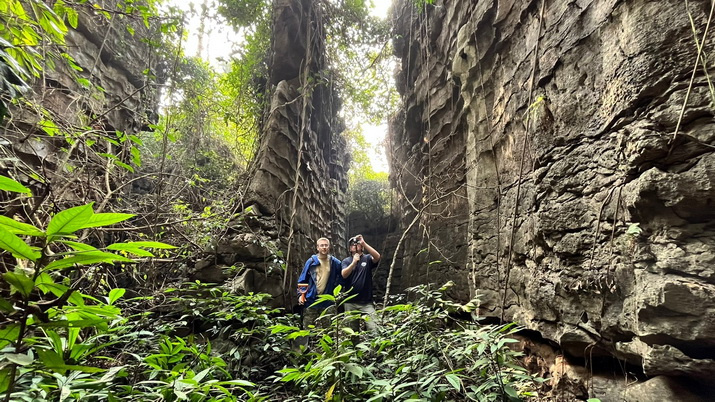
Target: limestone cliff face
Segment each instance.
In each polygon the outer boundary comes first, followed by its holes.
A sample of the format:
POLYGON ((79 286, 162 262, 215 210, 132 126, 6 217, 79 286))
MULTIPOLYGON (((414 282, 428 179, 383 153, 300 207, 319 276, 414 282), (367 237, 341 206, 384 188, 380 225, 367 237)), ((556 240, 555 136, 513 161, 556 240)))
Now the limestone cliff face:
POLYGON ((439 283, 449 278, 457 282, 452 296, 465 301, 478 293, 483 315, 514 320, 554 341, 572 356, 610 355, 642 368, 645 376, 674 375, 708 378, 715 370, 715 135, 711 92, 704 67, 715 68, 709 61, 696 62, 699 42, 707 54, 715 47, 711 34, 704 37, 710 2, 654 1, 639 0, 529 1, 439 1, 418 11, 411 1, 401 0, 395 3, 396 53, 401 60, 398 82, 405 108, 391 125, 392 183, 400 194, 404 229, 416 218, 422 226, 405 243, 401 281, 404 286, 424 282, 439 283))
MULTIPOLYGON (((77 181, 82 180, 91 186, 104 188, 106 184, 98 177, 104 174, 107 162, 88 151, 76 138, 99 138, 93 150, 115 154, 125 163, 130 163, 131 157, 129 146, 131 142, 122 137, 136 134, 157 120, 158 94, 156 75, 160 60, 157 50, 145 42, 158 39, 158 30, 145 26, 142 17, 108 13, 104 14, 90 4, 74 5, 79 17, 77 29, 70 28, 65 38, 66 47, 59 47, 74 59, 74 67, 56 55, 48 56, 43 69, 43 75, 32 83, 33 90, 25 96, 48 111, 43 112, 24 106, 13 111, 13 117, 4 126, 3 137, 9 141, 0 143, 12 157, 3 159, 2 169, 18 169, 14 176, 28 183, 38 195, 47 194, 52 187, 53 202, 60 203, 81 200, 88 195, 76 194, 77 181), (27 170, 23 164, 42 172, 44 183, 40 185, 26 174, 27 170), (56 125, 62 128, 54 132, 48 129, 56 125), (77 165, 85 166, 78 173, 75 169, 77 165), (51 125, 44 120, 54 121, 51 125)), ((102 3, 104 10, 116 10, 117 0, 108 0, 102 3)))
MULTIPOLYGON (((345 238, 345 193, 347 189, 347 155, 345 141, 341 134, 345 126, 337 116, 340 103, 330 84, 331 79, 324 53, 324 32, 321 28, 322 10, 309 0, 281 0, 274 2, 274 18, 269 82, 270 106, 261 132, 260 147, 249 188, 251 202, 255 202, 262 213, 275 217, 282 249, 288 248, 290 255, 287 281, 291 292, 304 261, 315 252, 315 241, 321 237, 329 237, 334 245, 342 244, 345 238)), ((340 257, 343 253, 342 248, 333 247, 333 251, 340 257)))

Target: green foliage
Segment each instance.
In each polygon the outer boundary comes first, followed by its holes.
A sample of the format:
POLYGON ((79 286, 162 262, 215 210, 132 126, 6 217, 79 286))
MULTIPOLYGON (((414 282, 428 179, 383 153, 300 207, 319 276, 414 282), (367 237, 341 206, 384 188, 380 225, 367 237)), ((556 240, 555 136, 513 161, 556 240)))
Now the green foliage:
POLYGON ((77 12, 63 1, 57 1, 52 8, 44 2, 39 0, 29 0, 22 2, 18 0, 3 0, 0 4, 0 67, 0 124, 3 120, 8 108, 7 101, 30 89, 25 81, 33 77, 39 77, 43 69, 43 63, 52 67, 54 62, 53 57, 62 57, 73 63, 72 58, 65 53, 42 52, 41 46, 46 43, 63 45, 65 36, 68 30, 64 20, 65 16, 72 27, 77 27, 77 12))
MULTIPOLYGON (((0 85, 0 122, 7 112, 9 99, 25 95, 22 103, 17 103, 17 109, 24 111, 19 121, 12 121, 6 129, 11 139, 47 141, 58 159, 53 160, 54 169, 43 168, 32 172, 26 171, 38 167, 10 164, 8 168, 15 169, 18 177, 28 176, 54 190, 69 188, 79 172, 87 172, 89 176, 99 171, 106 176, 100 191, 110 198, 124 185, 119 182, 142 164, 138 148, 139 139, 135 135, 105 128, 103 116, 97 116, 98 109, 111 110, 120 105, 106 105, 107 97, 96 76, 90 76, 67 51, 64 36, 79 25, 79 10, 92 8, 103 18, 131 19, 138 16, 148 26, 148 20, 156 16, 154 1, 142 2, 129 1, 116 3, 121 11, 103 9, 97 4, 88 4, 83 0, 58 0, 50 2, 35 0, 7 0, 0 3, 0 71, 2 75, 0 85), (42 89, 33 94, 25 82, 31 80, 36 88, 54 81, 55 75, 48 72, 55 70, 73 81, 76 86, 68 85, 66 80, 62 80, 63 93, 72 99, 86 99, 80 103, 97 107, 68 108, 62 112, 45 108, 46 92, 42 89), (81 93, 68 93, 74 89, 79 89, 81 93), (72 115, 71 110, 76 110, 78 114, 72 115), (60 184, 58 180, 67 180, 60 184)), ((32 208, 43 212, 45 205, 37 205, 32 208)), ((47 201, 62 204, 64 200, 51 200, 47 201)), ((106 204, 101 202, 101 210, 106 204)))
POLYGON ((344 133, 348 140, 348 147, 351 160, 351 166, 348 175, 349 183, 352 185, 358 182, 367 180, 380 181, 387 181, 388 174, 384 172, 376 172, 373 168, 369 154, 379 152, 379 148, 383 144, 373 144, 368 142, 360 128, 357 130, 352 130, 344 133))
POLYGON ((218 12, 235 28, 253 27, 261 24, 270 18, 271 1, 262 0, 219 0, 218 12))
POLYGON ((434 0, 412 0, 412 1, 417 9, 421 11, 425 10, 427 5, 432 5, 434 4, 434 0))
MULTIPOLYGON (((382 331, 366 339, 355 333, 348 324, 357 317, 346 314, 338 315, 330 328, 301 331, 295 324, 296 318, 269 307, 267 294, 236 295, 225 289, 196 283, 165 289, 160 297, 142 297, 125 300, 126 290, 119 288, 109 289, 102 298, 89 295, 72 284, 71 275, 82 267, 99 269, 98 264, 131 263, 130 259, 110 251, 146 256, 150 249, 164 249, 172 247, 161 242, 143 241, 114 243, 101 250, 73 239, 78 231, 131 219, 129 214, 95 213, 91 203, 61 211, 52 217, 44 230, 7 217, 0 219, 0 246, 19 260, 15 269, 2 275, 8 290, 0 300, 0 310, 9 319, 0 329, 0 388, 17 400, 149 400, 232 401, 291 400, 293 394, 309 400, 454 400, 464 395, 470 400, 513 400, 530 395, 533 380, 515 363, 517 354, 507 348, 514 326, 491 327, 451 321, 449 314, 466 308, 443 299, 444 288, 434 291, 422 286, 412 290, 418 297, 414 302, 392 306, 382 311, 382 331), (313 332, 314 350, 293 349, 293 340, 313 332), (138 312, 125 318, 121 310, 138 312), (283 387, 271 382, 279 379, 283 387)), ((339 286, 333 294, 320 297, 340 304, 344 301, 339 286)))
POLYGON ((382 226, 390 213, 391 192, 387 172, 375 172, 368 156, 368 152, 376 152, 372 144, 368 144, 362 134, 358 132, 352 132, 348 134, 351 159, 352 159, 351 167, 348 173, 349 183, 347 195, 347 206, 346 211, 351 220, 359 220, 365 222, 375 222, 382 226))
POLYGON ((194 283, 178 289, 167 289, 168 301, 174 305, 174 310, 184 313, 177 319, 167 324, 177 329, 185 325, 214 339, 220 340, 220 351, 228 363, 225 367, 233 378, 242 378, 255 382, 261 382, 274 372, 290 362, 290 344, 285 342, 280 335, 271 334, 270 328, 274 325, 292 326, 295 318, 286 315, 278 309, 268 307, 270 296, 266 294, 253 294, 237 295, 224 288, 194 283))
POLYGON ((642 228, 640 228, 640 223, 632 223, 634 224, 630 224, 626 231, 626 235, 630 236, 634 238, 638 237, 642 232, 642 228))
MULTIPOLYGON (((443 297, 444 288, 432 291, 424 285, 410 290, 417 298, 413 302, 391 306, 380 312, 382 318, 380 333, 355 335, 345 322, 354 318, 349 315, 337 315, 329 329, 314 331, 316 349, 303 354, 299 364, 280 370, 278 378, 283 382, 295 385, 292 391, 310 400, 351 400, 384 401, 416 399, 430 401, 457 400, 491 401, 514 400, 535 396, 533 389, 538 381, 517 364, 519 354, 507 347, 516 340, 508 337, 519 329, 513 325, 495 326, 482 326, 472 322, 461 322, 450 319, 450 313, 464 310, 464 306, 450 302, 443 297)), ((274 327, 274 331, 296 334, 283 327, 274 327)))
MULTIPOLYGON (((511 327, 486 327, 452 322, 447 315, 456 307, 441 299, 441 294, 422 289, 420 300, 383 310, 383 332, 364 340, 345 324, 356 318, 342 314, 329 330, 298 330, 296 317, 268 307, 268 295, 237 295, 226 289, 194 283, 157 291, 151 296, 130 298, 134 292, 108 284, 108 272, 138 271, 135 258, 165 257, 170 245, 151 240, 131 241, 144 234, 126 230, 121 240, 100 231, 102 227, 135 219, 132 214, 100 213, 106 203, 88 204, 63 209, 58 199, 51 219, 41 208, 33 221, 15 216, 0 216, 0 248, 5 269, 0 294, 0 391, 13 400, 177 400, 208 401, 309 399, 334 400, 464 399, 493 400, 525 395, 531 380, 513 363, 515 355, 506 348, 511 327), (293 340, 313 331, 315 349, 294 349, 293 340), (84 233, 98 234, 89 241, 84 233)), ((161 49, 178 57, 178 69, 168 73, 174 91, 165 98, 165 116, 154 126, 155 132, 138 134, 106 131, 91 124, 81 127, 56 121, 48 111, 38 108, 42 135, 66 144, 63 172, 84 169, 71 163, 70 158, 80 148, 94 164, 106 167, 107 201, 118 199, 130 173, 166 171, 165 198, 158 197, 154 217, 167 212, 178 218, 183 240, 203 250, 222 233, 235 214, 234 184, 255 153, 264 98, 270 19, 268 2, 225 0, 222 10, 228 20, 246 33, 246 46, 223 74, 201 61, 185 57, 170 44, 161 49)), ((382 121, 394 105, 395 93, 381 88, 381 83, 390 79, 386 24, 368 19, 365 1, 322 2, 327 14, 332 65, 343 67, 341 78, 347 103, 346 112, 365 121, 382 121)), ((1 2, 0 16, 15 19, 0 27, 2 84, 14 91, 57 59, 66 60, 75 72, 83 70, 60 52, 38 52, 34 44, 14 42, 35 35, 34 42, 60 44, 68 26, 77 26, 77 15, 69 2, 56 1, 52 10, 39 0, 1 2)), ((388 197, 385 174, 374 172, 369 164, 363 140, 356 138, 351 176, 353 212, 364 209, 366 214, 385 213, 388 197)), ((120 14, 95 6, 96 12, 109 18, 137 14, 147 27, 156 10, 133 1, 119 3, 120 14)), ((0 177, 0 190, 11 192, 21 203, 33 194, 16 178, 0 177)), ((75 81, 100 99, 104 90, 78 74, 75 81)), ((170 38, 177 38, 176 19, 159 28, 170 38)), ((169 229, 153 222, 151 239, 163 238, 169 229)), ((339 293, 320 296, 342 303, 339 293)), ((125 201, 137 209, 143 205, 134 199, 125 201)))
POLYGON ((258 132, 256 123, 258 118, 257 106, 244 105, 236 97, 236 88, 228 76, 215 73, 207 63, 195 58, 183 58, 172 78, 174 87, 174 95, 165 109, 166 113, 152 133, 146 133, 142 136, 144 152, 154 160, 169 158, 183 168, 184 175, 213 183, 222 191, 231 186, 253 158, 257 144, 258 132), (164 144, 164 136, 168 136, 169 146, 164 144))
POLYGON ((327 55, 335 71, 335 85, 343 102, 342 115, 346 117, 349 126, 357 126, 363 122, 375 124, 383 123, 398 109, 399 97, 394 87, 393 73, 395 63, 389 36, 390 27, 388 21, 369 16, 366 2, 359 0, 346 2, 341 2, 340 6, 331 9, 328 17, 327 32, 327 55))
POLYGON ((354 182, 350 185, 347 195, 348 199, 346 211, 351 218, 367 222, 371 221, 383 223, 388 217, 390 213, 390 189, 386 174, 373 180, 367 179, 354 182))
MULTIPOLYGON (((161 334, 161 325, 151 325, 152 331, 141 329, 147 322, 144 315, 130 319, 124 318, 118 305, 126 291, 120 288, 110 289, 105 298, 97 298, 81 291, 72 283, 71 276, 79 267, 95 267, 99 264, 131 262, 129 258, 71 240, 80 230, 118 223, 131 218, 130 214, 94 213, 91 203, 61 211, 52 217, 45 230, 2 216, 0 220, 0 247, 19 260, 15 270, 2 274, 8 290, 0 300, 0 308, 6 319, 0 331, 0 389, 14 400, 38 401, 45 400, 129 399, 134 400, 236 400, 236 393, 251 395, 248 389, 255 385, 250 381, 237 379, 236 371, 249 374, 262 371, 250 365, 240 365, 229 374, 229 364, 212 352, 210 343, 161 334), (128 364, 127 359, 134 360, 140 364, 128 364)), ((194 298, 184 295, 168 300, 185 304, 187 315, 212 323, 215 333, 239 341, 230 355, 266 358, 262 336, 268 329, 269 315, 276 312, 265 307, 266 295, 233 296, 223 290, 212 289, 203 294, 204 287, 191 288, 194 298), (239 331, 226 331, 235 323, 239 331)), ((147 249, 168 249, 174 246, 152 241, 113 243, 105 249, 143 256, 152 255, 147 249)), ((23 191, 19 184, 7 178, 1 182, 7 187, 23 191)), ((177 330, 176 323, 164 322, 164 329, 177 330)), ((123 304, 130 306, 145 299, 140 298, 123 304)), ((274 350, 284 353, 277 345, 274 350)))
POLYGON ((4 22, 0 28, 0 38, 4 39, 5 61, 16 75, 24 79, 34 76, 38 77, 43 70, 42 63, 46 61, 45 56, 40 50, 40 45, 45 41, 62 45, 68 29, 64 22, 64 15, 68 18, 73 27, 77 27, 77 12, 63 1, 57 1, 53 9, 43 1, 35 0, 30 0, 23 2, 16 0, 5 0, 0 7, 0 17, 4 22))
POLYGON ((236 379, 231 379, 230 374, 225 370, 226 364, 222 358, 214 355, 211 350, 211 344, 200 345, 189 338, 188 340, 178 337, 160 336, 157 350, 153 353, 143 357, 144 380, 134 383, 131 387, 125 387, 126 393, 123 397, 128 399, 151 400, 188 400, 192 401, 205 400, 215 401, 220 400, 228 401, 237 400, 231 395, 238 389, 251 388, 254 384, 248 381, 236 379))
MULTIPOLYGON (((131 218, 132 214, 95 213, 91 203, 64 210, 53 216, 44 230, 5 216, 0 217, 0 248, 17 259, 16 266, 2 275, 7 291, 0 300, 0 306, 6 315, 0 337, 0 373, 3 380, 0 389, 10 395, 19 390, 15 397, 25 400, 50 399, 52 394, 63 400, 71 396, 78 398, 97 396, 87 389, 99 387, 101 382, 87 380, 87 373, 105 372, 107 370, 82 364, 92 354, 110 345, 96 337, 109 330, 110 323, 120 318, 119 309, 112 305, 125 293, 122 289, 113 289, 105 302, 80 291, 71 281, 72 271, 87 267, 133 261, 127 257, 97 249, 88 244, 71 241, 79 230, 115 224, 131 218), (76 393, 68 388, 68 383, 76 384, 76 393), (75 373, 66 377, 68 371, 75 373)), ((169 248, 173 246, 157 242, 144 243, 130 243, 126 246, 132 249, 157 248, 169 248)), ((19 184, 5 177, 2 183, 11 190, 25 192, 19 184)))

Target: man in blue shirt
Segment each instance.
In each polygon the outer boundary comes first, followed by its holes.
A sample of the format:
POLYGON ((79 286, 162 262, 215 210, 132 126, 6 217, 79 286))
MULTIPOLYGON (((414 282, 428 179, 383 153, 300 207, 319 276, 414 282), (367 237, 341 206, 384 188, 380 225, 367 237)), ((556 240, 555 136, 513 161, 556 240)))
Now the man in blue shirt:
POLYGON ((314 324, 323 311, 333 306, 335 304, 330 301, 325 301, 315 304, 317 297, 322 294, 332 294, 336 286, 342 282, 341 273, 341 261, 329 254, 330 248, 330 241, 324 237, 317 240, 316 244, 317 254, 312 255, 306 262, 298 280, 299 304, 304 306, 303 327, 305 329, 314 324))
POLYGON ((371 331, 377 328, 375 309, 373 304, 372 281, 373 271, 376 267, 381 257, 379 253, 371 246, 365 242, 362 235, 357 235, 349 240, 349 248, 351 256, 345 258, 342 262, 342 277, 346 279, 345 289, 348 289, 348 297, 353 296, 344 305, 346 311, 359 311, 363 316, 367 316, 366 325, 367 329, 371 331))

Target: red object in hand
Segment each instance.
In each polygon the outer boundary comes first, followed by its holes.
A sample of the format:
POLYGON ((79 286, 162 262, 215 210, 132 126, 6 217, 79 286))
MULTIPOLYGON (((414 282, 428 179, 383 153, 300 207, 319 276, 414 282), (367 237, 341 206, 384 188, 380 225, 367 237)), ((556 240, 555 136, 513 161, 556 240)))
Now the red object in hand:
POLYGON ((299 300, 299 304, 304 304, 306 300, 306 295, 308 288, 308 284, 298 284, 298 290, 300 294, 299 300))

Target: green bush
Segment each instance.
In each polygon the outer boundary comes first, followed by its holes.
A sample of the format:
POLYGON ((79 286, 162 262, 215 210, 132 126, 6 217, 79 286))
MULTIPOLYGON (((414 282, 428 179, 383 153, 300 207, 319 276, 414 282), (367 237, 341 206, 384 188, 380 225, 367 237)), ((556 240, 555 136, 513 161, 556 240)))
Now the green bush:
MULTIPOLYGON (((508 344, 516 341, 508 337, 519 329, 515 325, 483 326, 471 321, 457 321, 449 314, 465 307, 450 302, 443 297, 444 288, 433 290, 426 286, 420 286, 409 290, 418 297, 412 302, 388 307, 381 311, 381 327, 378 332, 355 334, 346 324, 352 317, 348 314, 336 315, 329 329, 312 331, 313 346, 302 354, 298 365, 287 367, 279 371, 277 379, 292 385, 291 392, 302 400, 322 400, 341 401, 345 400, 388 401, 410 400, 437 401, 472 400, 476 401, 517 400, 536 395, 532 390, 539 380, 529 375, 518 363, 519 354, 509 348, 508 344)), ((285 332, 295 337, 289 329, 277 326, 273 332, 285 332)))

